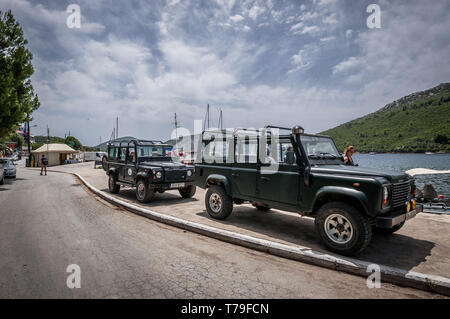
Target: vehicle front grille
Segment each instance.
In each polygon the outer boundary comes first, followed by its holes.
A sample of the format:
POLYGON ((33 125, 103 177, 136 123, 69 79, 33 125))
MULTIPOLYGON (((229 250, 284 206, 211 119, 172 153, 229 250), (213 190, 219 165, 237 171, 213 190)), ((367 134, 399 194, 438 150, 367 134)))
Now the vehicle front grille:
POLYGON ((393 184, 392 197, 392 206, 394 207, 398 207, 404 205, 410 198, 411 193, 412 191, 411 186, 411 182, 410 181, 406 181, 401 183, 393 184))
POLYGON ((182 181, 186 180, 186 175, 187 173, 185 169, 182 169, 178 170, 166 170, 165 173, 165 177, 166 181, 182 181))

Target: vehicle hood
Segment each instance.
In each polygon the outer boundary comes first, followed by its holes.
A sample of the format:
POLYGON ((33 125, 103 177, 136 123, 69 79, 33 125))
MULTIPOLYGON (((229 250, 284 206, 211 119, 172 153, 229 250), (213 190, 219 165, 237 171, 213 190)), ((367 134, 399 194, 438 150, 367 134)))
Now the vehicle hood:
POLYGON ((143 162, 139 165, 153 168, 156 167, 160 167, 166 169, 179 169, 186 168, 186 165, 185 165, 181 163, 166 161, 152 161, 148 162, 143 162))
POLYGON ((321 165, 311 167, 311 173, 327 174, 342 175, 349 175, 377 177, 383 177, 391 181, 395 181, 409 178, 409 175, 403 172, 365 168, 357 166, 341 165, 321 165))

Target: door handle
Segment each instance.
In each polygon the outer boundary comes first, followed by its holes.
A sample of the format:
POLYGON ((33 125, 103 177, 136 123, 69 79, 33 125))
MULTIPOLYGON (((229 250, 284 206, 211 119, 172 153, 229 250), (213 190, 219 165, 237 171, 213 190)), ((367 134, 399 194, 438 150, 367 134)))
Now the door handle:
POLYGON ((270 178, 265 177, 261 177, 261 180, 266 181, 270 181, 270 178))
POLYGON ((235 173, 230 174, 234 177, 239 177, 239 174, 235 173))

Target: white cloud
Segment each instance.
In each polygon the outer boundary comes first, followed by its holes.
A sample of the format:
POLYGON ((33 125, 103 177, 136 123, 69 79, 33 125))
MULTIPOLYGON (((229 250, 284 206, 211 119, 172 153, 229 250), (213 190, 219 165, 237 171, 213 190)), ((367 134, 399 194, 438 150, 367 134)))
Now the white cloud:
POLYGON ((342 72, 347 72, 356 68, 359 68, 363 66, 364 62, 363 58, 359 57, 350 57, 350 58, 346 60, 341 62, 335 66, 333 68, 333 74, 336 74, 342 72))
POLYGON ((337 24, 338 22, 336 13, 333 13, 327 16, 323 19, 323 23, 331 25, 337 24))
POLYGON ((265 12, 265 8, 259 6, 255 4, 249 11, 248 15, 252 20, 256 21, 257 17, 260 15, 265 12))
POLYGON ((238 14, 233 16, 232 17, 231 15, 230 20, 236 23, 240 22, 244 20, 244 16, 243 18, 242 16, 238 14))

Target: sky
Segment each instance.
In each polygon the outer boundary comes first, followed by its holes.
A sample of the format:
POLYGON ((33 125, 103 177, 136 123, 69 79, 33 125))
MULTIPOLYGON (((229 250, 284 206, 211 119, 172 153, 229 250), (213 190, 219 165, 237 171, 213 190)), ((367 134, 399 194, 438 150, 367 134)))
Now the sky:
POLYGON ((393 1, 315 0, 298 1, 290 0, 161 0, 157 1, 65 0, 0 0, 0 11, 11 10, 22 27, 33 57, 34 73, 32 83, 42 105, 33 115, 32 135, 45 135, 48 124, 51 135, 64 137, 69 131, 85 145, 95 145, 110 139, 117 115, 119 119, 119 135, 150 139, 167 140, 173 135, 175 111, 181 126, 193 132, 194 120, 204 120, 207 103, 211 108, 211 126, 217 126, 220 108, 223 112, 224 127, 248 127, 259 128, 269 124, 290 127, 300 124, 307 132, 317 133, 372 112, 400 97, 450 81, 450 1, 397 0, 393 1), (80 28, 69 28, 67 6, 77 4, 81 12, 80 28), (366 21, 373 12, 366 12, 371 3, 380 7, 380 28, 369 28, 366 21))

